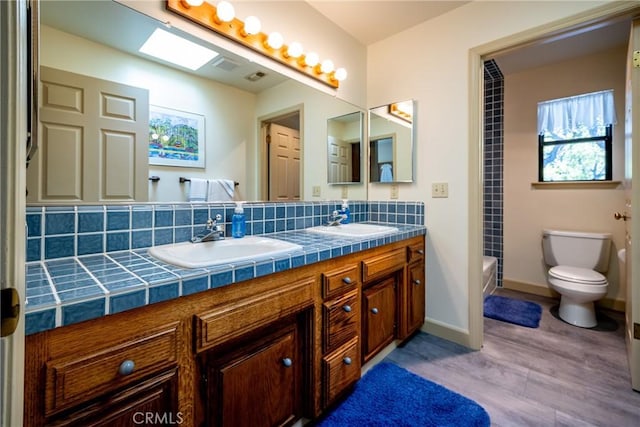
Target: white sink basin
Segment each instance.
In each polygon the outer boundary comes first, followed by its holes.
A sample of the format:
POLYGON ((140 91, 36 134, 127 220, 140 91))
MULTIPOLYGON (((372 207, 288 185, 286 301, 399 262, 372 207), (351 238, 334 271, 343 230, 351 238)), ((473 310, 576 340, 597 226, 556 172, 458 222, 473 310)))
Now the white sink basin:
POLYGON ((355 223, 350 223, 348 224, 342 224, 335 226, 325 226, 325 225, 307 228, 305 229, 310 232, 328 235, 347 237, 353 237, 366 238, 383 236, 389 234, 399 231, 396 227, 371 224, 355 223))
POLYGON ((186 268, 194 268, 211 266, 223 264, 230 264, 245 261, 263 259, 277 255, 291 252, 302 249, 301 245, 275 239, 258 236, 246 236, 240 239, 228 238, 223 240, 198 243, 185 242, 156 246, 149 248, 148 253, 152 256, 166 263, 186 268))

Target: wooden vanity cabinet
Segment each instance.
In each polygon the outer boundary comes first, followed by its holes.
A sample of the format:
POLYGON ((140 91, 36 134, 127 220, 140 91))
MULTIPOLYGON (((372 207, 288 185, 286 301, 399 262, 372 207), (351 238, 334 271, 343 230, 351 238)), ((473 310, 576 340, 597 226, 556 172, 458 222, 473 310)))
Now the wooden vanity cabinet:
POLYGON ((301 418, 313 419, 344 397, 360 377, 362 365, 396 339, 405 339, 424 322, 424 238, 420 236, 363 251, 254 279, 26 336, 24 426, 62 425, 77 426, 96 425, 121 426, 160 424, 179 424, 185 426, 291 425, 301 418))

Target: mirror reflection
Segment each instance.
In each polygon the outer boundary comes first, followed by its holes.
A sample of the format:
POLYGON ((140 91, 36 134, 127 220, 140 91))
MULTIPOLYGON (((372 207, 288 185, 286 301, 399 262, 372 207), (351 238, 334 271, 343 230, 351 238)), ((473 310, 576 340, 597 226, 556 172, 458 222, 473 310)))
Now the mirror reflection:
POLYGON ((379 183, 413 182, 413 160, 414 130, 413 122, 415 118, 414 105, 414 100, 397 102, 369 109, 369 176, 370 182, 379 183))
POLYGON ((354 112, 352 113, 328 119, 327 124, 327 138, 328 154, 327 158, 328 168, 328 184, 349 184, 362 182, 361 171, 362 160, 361 160, 363 132, 363 112, 354 112))
MULTIPOLYGON (((159 164, 148 159, 149 138, 148 123, 141 132, 143 145, 127 146, 127 139, 102 132, 57 132, 60 128, 49 127, 40 133, 58 143, 42 144, 28 170, 29 203, 96 203, 132 201, 172 202, 189 200, 192 179, 212 179, 236 182, 231 200, 313 200, 312 197, 339 198, 327 184, 327 166, 317 167, 318 159, 326 159, 326 119, 359 109, 355 106, 197 38, 202 36, 200 29, 187 33, 174 26, 168 29, 159 21, 114 1, 50 1, 41 4, 40 66, 69 73, 65 78, 77 83, 76 75, 124 87, 117 90, 142 89, 145 93, 140 96, 147 111, 151 106, 170 111, 170 117, 195 119, 192 129, 202 127, 202 166, 159 164), (138 50, 155 30, 160 27, 217 51, 219 55, 200 69, 192 71, 141 54, 138 50), (291 168, 298 176, 284 178, 268 144, 277 138, 271 133, 277 124, 287 127, 299 155, 291 157, 300 167, 291 168), (131 162, 117 162, 117 167, 103 167, 110 158, 128 158, 118 146, 130 151, 131 162), (99 25, 85 16, 100 16, 99 25), (289 191, 283 199, 280 189, 286 185, 289 191), (88 159, 90 153, 107 158, 88 159), (319 185, 321 196, 315 196, 315 190, 319 185), (95 188, 95 194, 88 194, 88 188, 95 188)), ((349 198, 366 200, 366 185, 352 187, 349 198)), ((151 4, 145 1, 144 8, 154 7, 155 18, 165 12, 163 0, 151 4)), ((40 98, 57 93, 42 82, 40 98)), ((105 106, 121 108, 126 106, 112 99, 105 106)), ((90 122, 100 122, 96 115, 85 118, 90 122)), ((187 143, 177 147, 186 150, 187 143)), ((131 112, 120 109, 117 114, 131 112)))

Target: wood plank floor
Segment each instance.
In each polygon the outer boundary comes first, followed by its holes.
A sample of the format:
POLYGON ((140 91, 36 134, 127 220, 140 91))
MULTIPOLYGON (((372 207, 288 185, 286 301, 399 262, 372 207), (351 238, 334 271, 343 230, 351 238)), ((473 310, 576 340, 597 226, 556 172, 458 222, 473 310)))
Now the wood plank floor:
POLYGON ((537 302, 544 308, 539 328, 533 329, 485 318, 484 329, 484 344, 481 351, 472 351, 464 347, 428 334, 420 333, 403 346, 390 353, 385 360, 393 362, 419 375, 475 400, 487 410, 494 426, 559 426, 640 427, 640 393, 631 390, 624 338, 623 315, 613 312, 599 312, 599 326, 593 329, 585 329, 572 326, 557 318, 557 300, 503 289, 499 289, 495 294, 537 302))

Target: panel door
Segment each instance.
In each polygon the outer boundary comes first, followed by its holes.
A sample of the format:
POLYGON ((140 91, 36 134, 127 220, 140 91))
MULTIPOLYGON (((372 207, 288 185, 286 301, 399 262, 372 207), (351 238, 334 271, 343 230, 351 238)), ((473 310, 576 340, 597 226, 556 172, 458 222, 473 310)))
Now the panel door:
POLYGON ((395 337, 396 313, 396 276, 394 275, 383 280, 377 284, 363 291, 363 346, 363 362, 368 361, 380 350, 393 341, 395 337))
POLYGON ((270 124, 269 167, 269 200, 300 200, 300 176, 301 146, 300 142, 299 131, 275 124, 270 124))
POLYGON ((149 99, 148 90, 41 66, 40 127, 41 139, 38 150, 27 171, 28 179, 28 202, 58 202, 62 201, 85 202, 148 201, 148 139, 149 99))

